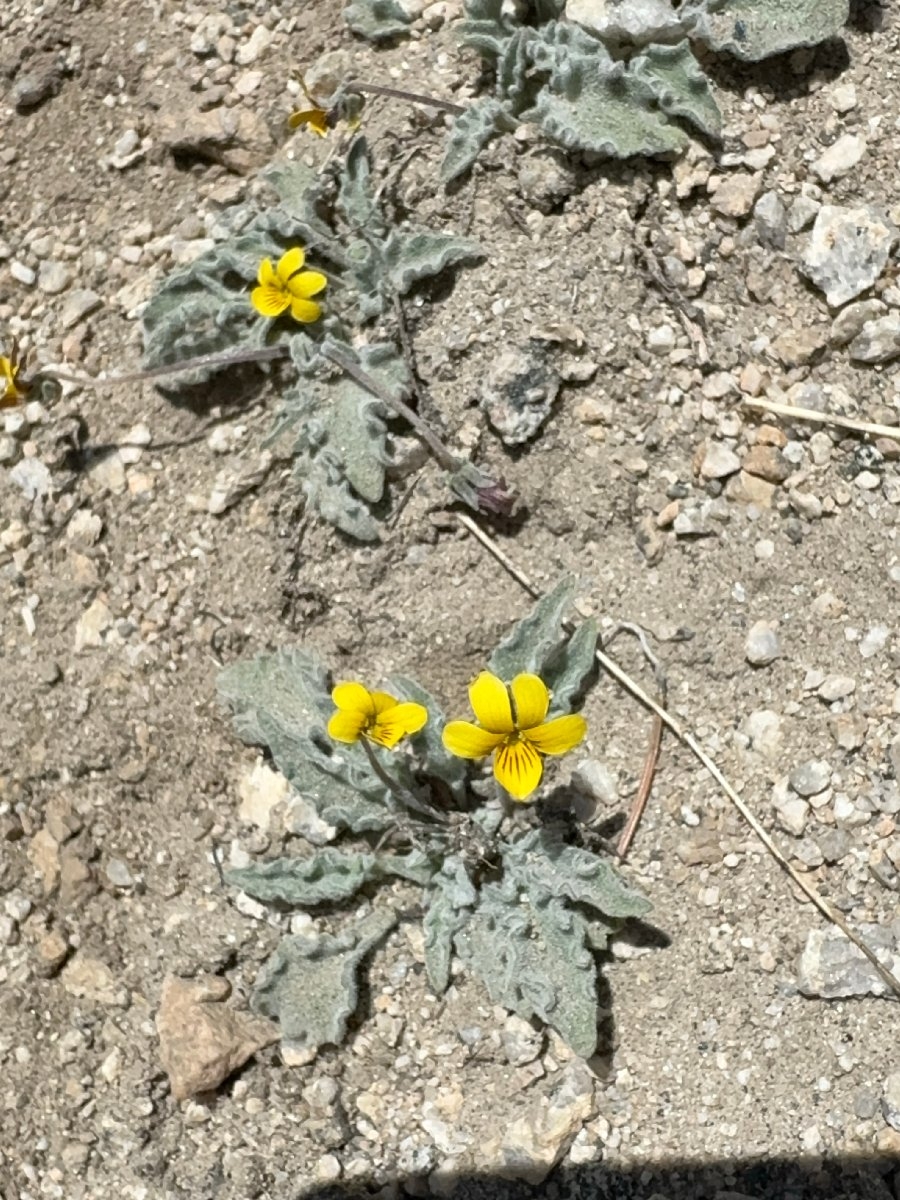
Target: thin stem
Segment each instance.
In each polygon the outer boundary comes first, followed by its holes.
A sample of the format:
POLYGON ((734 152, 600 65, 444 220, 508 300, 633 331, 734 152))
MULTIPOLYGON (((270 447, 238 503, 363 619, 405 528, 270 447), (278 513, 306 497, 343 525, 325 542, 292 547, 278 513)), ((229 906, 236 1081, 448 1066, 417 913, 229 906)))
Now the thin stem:
POLYGON ((441 814, 429 807, 421 801, 411 792, 404 788, 394 779, 390 776, 378 759, 374 749, 364 735, 360 740, 373 772, 404 808, 412 810, 432 821, 443 819, 441 814))
POLYGON ((465 107, 441 99, 388 86, 361 82, 351 79, 346 85, 348 90, 368 94, 379 95, 399 99, 459 115, 467 111, 465 107))
POLYGON ((460 461, 438 437, 427 423, 402 400, 394 395, 366 371, 356 362, 339 351, 330 347, 322 347, 322 354, 354 379, 371 393, 383 401, 394 413, 407 421, 430 450, 438 464, 450 473, 459 469, 460 461))

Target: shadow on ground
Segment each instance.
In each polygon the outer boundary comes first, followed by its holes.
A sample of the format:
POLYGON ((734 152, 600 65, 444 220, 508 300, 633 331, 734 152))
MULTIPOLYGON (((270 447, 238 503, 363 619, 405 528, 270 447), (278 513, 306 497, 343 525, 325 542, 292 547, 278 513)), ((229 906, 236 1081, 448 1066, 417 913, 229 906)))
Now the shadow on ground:
POLYGON ((412 1177, 389 1180, 360 1180, 314 1188, 300 1186, 288 1200, 355 1200, 362 1197, 444 1197, 450 1200, 697 1200, 838 1200, 900 1200, 900 1156, 873 1157, 725 1160, 704 1164, 678 1163, 615 1170, 601 1162, 557 1169, 539 1185, 513 1181, 491 1174, 444 1176, 438 1181, 412 1177))

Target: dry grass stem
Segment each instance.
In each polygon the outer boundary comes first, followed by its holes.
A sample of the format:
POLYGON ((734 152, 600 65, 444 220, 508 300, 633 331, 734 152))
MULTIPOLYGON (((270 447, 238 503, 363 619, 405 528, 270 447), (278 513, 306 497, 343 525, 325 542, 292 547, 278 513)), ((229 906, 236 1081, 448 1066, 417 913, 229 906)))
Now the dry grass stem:
POLYGON ((759 399, 744 398, 742 402, 744 406, 754 410, 767 412, 788 418, 832 426, 877 437, 885 437, 900 441, 900 426, 883 425, 821 412, 803 407, 796 407, 759 399))

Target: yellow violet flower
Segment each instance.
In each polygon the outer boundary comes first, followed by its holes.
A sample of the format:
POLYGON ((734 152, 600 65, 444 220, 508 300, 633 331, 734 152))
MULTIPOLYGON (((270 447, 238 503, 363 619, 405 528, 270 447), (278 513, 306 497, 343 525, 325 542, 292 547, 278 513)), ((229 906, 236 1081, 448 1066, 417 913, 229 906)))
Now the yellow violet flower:
POLYGON ((263 317, 276 318, 289 309, 293 318, 302 323, 312 323, 320 317, 322 310, 320 305, 311 299, 326 287, 327 279, 321 272, 302 270, 305 260, 303 248, 294 247, 282 255, 275 267, 269 258, 262 260, 258 274, 258 285, 251 291, 251 304, 263 317))
POLYGON ((19 364, 15 359, 0 355, 0 409, 16 406, 25 396, 24 388, 16 382, 19 371, 19 364))
POLYGON ((388 693, 376 691, 371 692, 358 682, 348 682, 337 685, 332 692, 332 700, 337 709, 329 721, 327 729, 330 736, 339 742, 352 743, 364 738, 388 748, 394 748, 401 739, 422 729, 428 720, 428 712, 422 705, 412 702, 402 702, 388 693))
POLYGON ((469 699, 479 725, 463 721, 449 722, 443 731, 443 743, 450 752, 462 758, 477 759, 494 752, 494 777, 515 800, 524 800, 536 790, 540 783, 543 771, 542 755, 561 755, 572 749, 582 741, 588 728, 582 715, 574 714, 546 720, 551 695, 541 679, 534 674, 518 674, 508 686, 490 672, 483 671, 469 687, 469 699))
POLYGON ((295 112, 288 117, 288 126, 293 130, 305 125, 309 129, 322 138, 326 137, 329 131, 329 115, 327 111, 318 107, 314 107, 309 109, 295 112))

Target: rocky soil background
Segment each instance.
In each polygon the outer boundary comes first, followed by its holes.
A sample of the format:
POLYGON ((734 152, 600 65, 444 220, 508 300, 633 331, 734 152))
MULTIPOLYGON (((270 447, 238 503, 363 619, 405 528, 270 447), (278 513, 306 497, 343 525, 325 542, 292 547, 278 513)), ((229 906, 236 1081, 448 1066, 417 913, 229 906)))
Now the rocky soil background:
MULTIPOLYGON (((146 383, 80 390, 4 412, 0 440, 0 1079, 0 1193, 11 1199, 286 1198, 329 1183, 448 1195, 457 1174, 475 1170, 540 1181, 553 1170, 600 1161, 622 1170, 664 1163, 880 1157, 888 1190, 900 1143, 896 1007, 789 884, 695 761, 667 739, 650 805, 625 871, 654 903, 653 927, 619 939, 609 965, 605 1051, 584 1065, 556 1038, 492 1006, 480 984, 461 974, 440 1000, 426 989, 419 925, 401 888, 392 899, 405 918, 376 955, 350 1041, 303 1065, 284 1062, 274 1029, 247 1014, 246 993, 284 928, 308 928, 310 918, 275 915, 219 886, 214 854, 238 863, 299 847, 304 815, 253 751, 237 742, 214 696, 218 664, 292 641, 310 646, 340 674, 375 679, 393 669, 420 675, 452 711, 464 712, 466 683, 528 599, 448 514, 441 482, 427 468, 380 545, 355 547, 305 517, 283 448, 263 454, 276 386, 239 372, 212 396, 170 399, 146 383), (202 1034, 221 1055, 215 1080, 191 1059, 202 1034)), ((497 540, 542 587, 574 571, 582 612, 646 626, 668 671, 671 710, 692 728, 792 860, 898 970, 900 962, 899 442, 749 411, 749 397, 890 424, 900 419, 897 15, 864 8, 839 43, 754 68, 715 67, 727 135, 718 161, 698 146, 677 164, 579 165, 548 149, 526 128, 491 145, 468 182, 448 196, 436 184, 446 119, 387 100, 368 104, 365 127, 398 214, 477 238, 486 257, 445 295, 421 295, 408 311, 421 370, 444 428, 519 489, 523 511, 497 540), (495 403, 500 382, 539 363, 548 379, 533 441, 495 403)), ((454 39, 457 0, 417 6, 411 39, 380 51, 350 38, 336 3, 235 5, 11 0, 0 14, 3 209, 0 215, 0 338, 18 337, 38 365, 112 375, 140 365, 139 311, 165 273, 219 237, 222 207, 255 194, 257 169, 281 153, 323 162, 334 146, 284 129, 297 95, 293 69, 341 70, 463 102, 476 91, 480 63, 454 39)), ((629 807, 646 747, 649 718, 610 681, 602 678, 588 699, 589 743, 555 775, 601 832, 629 807)), ((625 641, 615 651, 636 675, 647 672, 625 641)))

